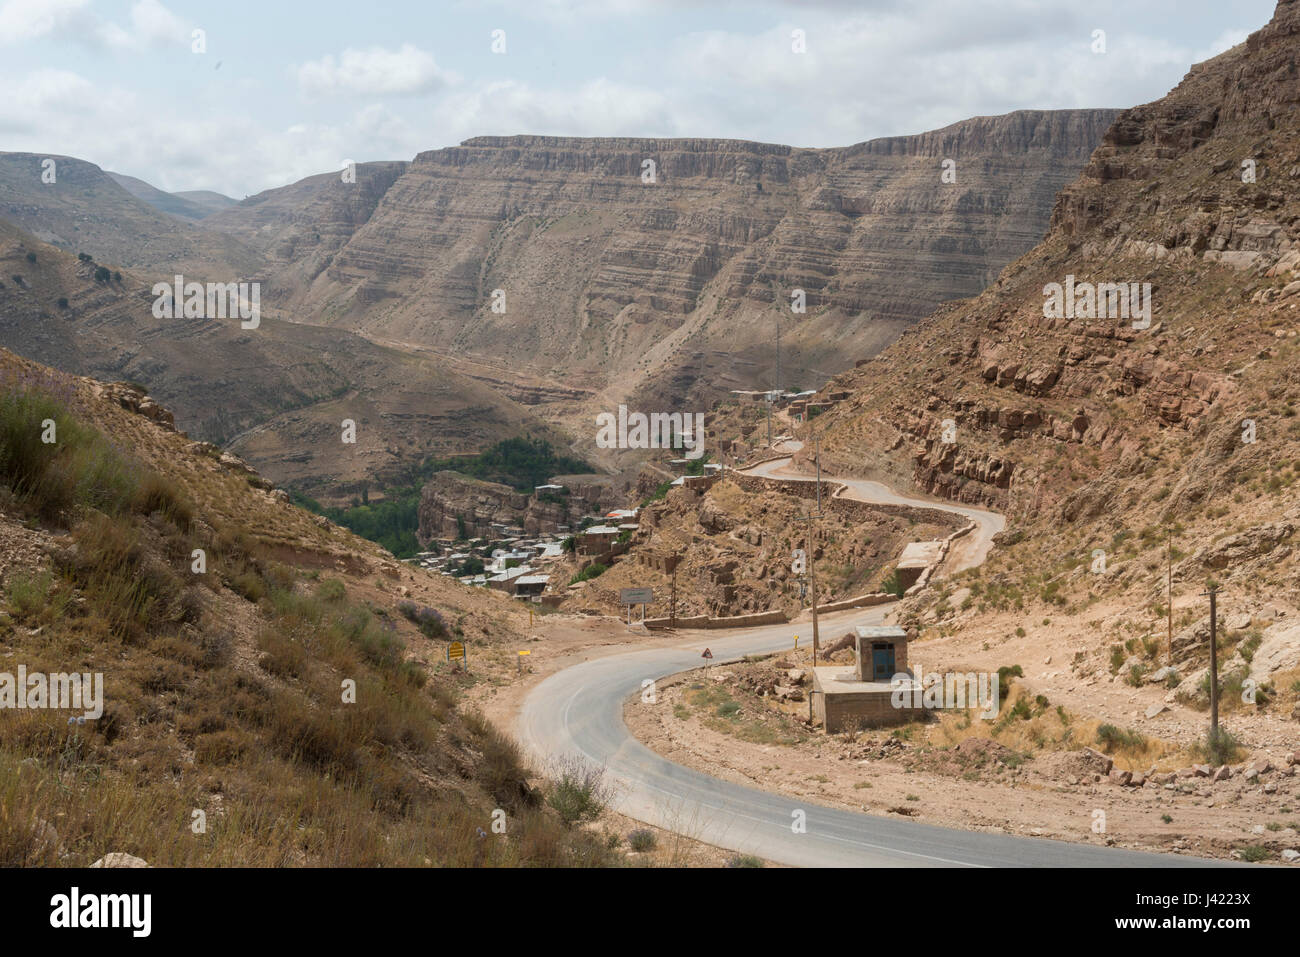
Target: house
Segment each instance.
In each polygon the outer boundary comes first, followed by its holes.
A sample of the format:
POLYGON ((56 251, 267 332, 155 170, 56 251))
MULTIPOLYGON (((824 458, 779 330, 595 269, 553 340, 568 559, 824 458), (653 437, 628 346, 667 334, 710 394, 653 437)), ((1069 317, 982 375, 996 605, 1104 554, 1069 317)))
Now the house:
POLYGON ((600 525, 595 525, 581 532, 578 537, 578 550, 585 554, 590 554, 608 551, 621 531, 616 526, 600 525))
POLYGON ((550 575, 524 575, 518 577, 515 581, 514 593, 516 597, 524 597, 541 596, 549 581, 550 575))
POLYGON ((516 580, 524 576, 532 570, 526 566, 505 569, 502 573, 486 578, 486 583, 489 588, 514 594, 516 580))

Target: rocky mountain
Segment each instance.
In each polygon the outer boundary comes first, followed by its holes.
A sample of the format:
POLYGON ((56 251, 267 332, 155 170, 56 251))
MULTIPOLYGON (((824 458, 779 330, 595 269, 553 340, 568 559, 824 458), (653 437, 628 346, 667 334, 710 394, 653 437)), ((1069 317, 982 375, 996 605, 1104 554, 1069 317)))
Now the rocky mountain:
POLYGON ((475 452, 503 438, 530 432, 560 442, 564 438, 508 398, 425 357, 379 345, 346 331, 285 322, 264 315, 256 329, 241 329, 238 319, 155 318, 150 284, 128 268, 125 272, 68 254, 0 220, 0 345, 68 371, 108 379, 130 379, 147 385, 154 397, 175 412, 178 426, 197 438, 224 445, 255 463, 271 479, 332 504, 401 476, 423 458, 475 452), (343 444, 343 420, 356 423, 356 443, 343 444))
MULTIPOLYGON (((618 454, 595 448, 591 414, 625 400, 653 407, 702 406, 727 389, 767 385, 775 375, 773 337, 780 326, 783 380, 810 384, 881 348, 942 300, 972 293, 1039 236, 1055 191, 1079 169, 1114 113, 1098 111, 1025 112, 971 120, 936 132, 823 151, 722 140, 480 138, 406 162, 366 163, 264 193, 215 211, 196 202, 70 158, 0 153, 0 220, 83 259, 62 269, 67 288, 34 275, 8 287, 4 344, 69 371, 146 381, 196 435, 233 446, 276 480, 296 485, 328 501, 411 468, 424 454, 471 451, 534 426, 534 413, 571 431, 547 433, 605 468, 622 469, 618 454), (266 321, 256 337, 213 338, 214 324, 195 319, 159 325, 146 313, 151 285, 177 274, 208 281, 257 280, 266 321), (360 416, 370 445, 359 455, 323 454, 342 419, 360 416), (85 283, 101 265, 123 281, 85 283), (806 300, 806 312, 789 311, 796 288, 806 300)), ((10 231, 9 255, 31 251, 10 231)))
MULTIPOLYGON (((1300 665, 1300 647, 1286 611, 1300 604, 1295 533, 1300 521, 1294 486, 1300 471, 1300 75, 1300 1, 1280 0, 1271 23, 1228 52, 1194 67, 1168 97, 1121 113, 1076 181, 1060 192, 1047 239, 1013 264, 980 297, 943 307, 876 358, 830 382, 822 394, 846 394, 814 422, 822 438, 823 465, 832 472, 881 477, 961 501, 988 504, 1008 514, 1011 525, 979 581, 937 618, 978 628, 980 611, 1028 621, 1042 604, 1058 634, 1079 628, 1078 675, 1106 672, 1099 636, 1112 640, 1110 673, 1133 655, 1136 641, 1185 676, 1206 664, 1205 584, 1212 577, 1226 589, 1218 608, 1239 623, 1225 633, 1225 657, 1241 643, 1229 670, 1294 697, 1288 670, 1300 665), (1261 642, 1274 650, 1262 671, 1252 656, 1261 642)), ((1203 672, 1177 686, 1193 699, 1206 696, 1203 672)))
POLYGON ((683 403, 733 387, 766 386, 774 374, 774 335, 782 328, 783 379, 814 382, 881 348, 944 300, 974 293, 1041 236, 1055 193, 1081 169, 1115 112, 1088 109, 976 118, 933 133, 873 141, 842 149, 813 150, 737 141, 480 137, 456 147, 422 153, 411 163, 358 166, 355 185, 332 173, 253 198, 202 223, 267 251, 272 261, 272 299, 284 312, 386 340, 435 348, 452 362, 490 365, 496 386, 570 404, 638 395, 648 402, 683 403), (795 289, 804 290, 806 313, 790 311, 795 289), (577 381, 588 391, 565 395, 565 386, 577 381), (956 182, 942 181, 948 159, 956 182))
MULTIPOLYGON (((71 157, 25 153, 0 153, 0 219, 27 231, 42 240, 74 254, 85 253, 118 267, 137 269, 150 283, 168 279, 177 272, 200 279, 226 282, 260 275, 262 256, 226 233, 199 230, 195 224, 164 211, 133 194, 112 174, 91 163, 71 157)), ((146 193, 155 189, 137 180, 146 193)))

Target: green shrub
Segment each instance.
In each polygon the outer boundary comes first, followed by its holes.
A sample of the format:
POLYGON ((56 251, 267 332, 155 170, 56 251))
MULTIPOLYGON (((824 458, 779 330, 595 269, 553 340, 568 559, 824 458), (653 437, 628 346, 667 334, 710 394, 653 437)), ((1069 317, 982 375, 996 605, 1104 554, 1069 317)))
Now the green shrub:
POLYGON ((655 833, 647 829, 638 829, 629 833, 627 839, 629 845, 633 851, 640 852, 647 852, 652 850, 656 847, 658 842, 655 833))
POLYGON ((24 619, 35 615, 49 604, 51 591, 54 584, 54 576, 47 570, 31 571, 21 570, 12 574, 7 587, 7 597, 10 611, 17 616, 24 619))
POLYGON ((1136 731, 1120 728, 1111 724, 1103 724, 1098 727, 1096 734, 1097 740, 1108 753, 1112 749, 1136 751, 1144 749, 1147 743, 1145 736, 1136 731))
POLYGON ((571 577, 569 584, 570 585, 596 578, 608 570, 606 566, 598 562, 594 562, 580 572, 571 577))
POLYGON ((1219 725, 1217 729, 1208 729, 1204 737, 1193 747, 1193 753, 1200 759, 1214 766, 1231 763, 1239 758, 1244 752, 1239 741, 1226 727, 1219 725))
POLYGON ((136 468, 114 450, 98 432, 82 425, 67 412, 65 405, 41 388, 25 384, 0 390, 0 481, 8 485, 18 499, 46 520, 67 519, 67 513, 77 506, 89 506, 113 515, 126 511, 137 491, 136 468), (52 422, 54 442, 42 441, 52 422))
POLYGON ((1023 677, 1023 670, 1021 666, 1017 665, 1013 666, 1004 666, 999 668, 997 672, 999 688, 999 700, 1004 701, 1008 698, 1010 690, 1011 678, 1016 677, 1023 677))
POLYGON ((590 766, 576 758, 560 761, 548 789, 547 804, 557 812, 564 823, 571 826, 585 820, 593 820, 604 811, 612 795, 603 778, 604 768, 590 766))
POLYGON ((880 587, 883 592, 893 595, 898 598, 902 598, 905 593, 905 589, 900 580, 896 568, 882 582, 880 587))

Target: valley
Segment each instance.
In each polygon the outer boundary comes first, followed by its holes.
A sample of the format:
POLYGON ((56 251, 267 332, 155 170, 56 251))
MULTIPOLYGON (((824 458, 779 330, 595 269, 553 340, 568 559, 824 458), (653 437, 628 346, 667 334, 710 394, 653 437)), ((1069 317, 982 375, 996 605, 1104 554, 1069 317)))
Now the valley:
MULTIPOLYGON (((796 26, 733 35, 739 8, 582 10, 565 3, 511 12, 538 29, 489 54, 360 45, 394 27, 376 15, 345 49, 293 64, 268 55, 168 61, 175 87, 148 94, 213 110, 239 96, 238 151, 217 155, 197 122, 168 150, 52 131, 39 108, 0 118, 16 139, 0 157, 0 863, 12 868, 283 868, 396 872, 446 868, 1044 867, 1283 873, 1300 861, 1300 3, 1282 0, 1247 31, 1223 9, 1189 11, 1088 35, 1074 10, 925 14, 796 5, 831 34, 796 26), (650 89, 628 82, 636 24, 674 78, 650 89), (899 75, 859 101, 819 93, 879 61, 899 75), (601 70, 545 46, 561 33, 613 43, 601 70), (93 710, 57 696, 84 679, 103 693, 93 710)), ((167 10, 139 3, 116 34, 87 11, 41 17, 0 2, 0 41, 79 28, 87 59, 112 58, 111 83, 80 87, 68 63, 20 87, 32 104, 76 99, 86 127, 137 108, 167 10)), ((1094 888, 1076 904, 1109 920, 1112 903, 1094 888)))

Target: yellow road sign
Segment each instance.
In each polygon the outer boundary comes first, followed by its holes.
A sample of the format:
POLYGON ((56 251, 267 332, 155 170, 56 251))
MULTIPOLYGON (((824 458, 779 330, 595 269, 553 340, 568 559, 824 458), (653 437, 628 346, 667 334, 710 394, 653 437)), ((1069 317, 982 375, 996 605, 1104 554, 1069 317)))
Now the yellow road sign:
POLYGON ((448 659, 453 660, 458 659, 462 660, 466 657, 465 652, 465 645, 461 642, 452 642, 448 649, 448 659))

